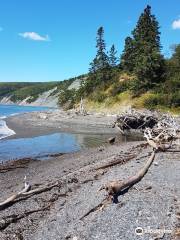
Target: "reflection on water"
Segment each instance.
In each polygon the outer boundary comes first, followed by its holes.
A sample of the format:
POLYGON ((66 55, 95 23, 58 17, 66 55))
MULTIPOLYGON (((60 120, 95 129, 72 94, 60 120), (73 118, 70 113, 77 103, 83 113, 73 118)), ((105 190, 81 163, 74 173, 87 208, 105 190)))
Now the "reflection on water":
MULTIPOLYGON (((21 158, 28 157, 40 157, 45 156, 49 154, 62 153, 66 153, 78 151, 83 148, 100 146, 106 143, 110 135, 93 135, 77 134, 59 133, 31 138, 12 139, 8 140, 0 140, 0 162, 8 160, 21 158)), ((138 140, 136 136, 118 136, 118 141, 123 142, 135 140, 138 140)))

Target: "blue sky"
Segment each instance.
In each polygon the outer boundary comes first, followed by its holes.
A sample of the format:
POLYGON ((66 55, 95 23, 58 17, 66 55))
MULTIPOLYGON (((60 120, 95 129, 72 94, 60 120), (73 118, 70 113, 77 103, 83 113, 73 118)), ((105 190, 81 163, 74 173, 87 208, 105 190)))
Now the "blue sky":
POLYGON ((105 30, 105 37, 107 49, 114 43, 118 51, 119 56, 123 49, 125 37, 129 35, 135 26, 139 16, 147 4, 151 5, 152 11, 156 16, 161 28, 161 42, 163 47, 162 51, 167 57, 170 53, 169 46, 176 43, 180 43, 180 0, 151 0, 147 1, 143 0, 25 0, 1 0, 0 5, 1 12, 0 17, 0 82, 5 81, 55 81, 64 79, 88 72, 89 62, 93 59, 96 52, 95 45, 96 32, 98 27, 103 26, 105 30))

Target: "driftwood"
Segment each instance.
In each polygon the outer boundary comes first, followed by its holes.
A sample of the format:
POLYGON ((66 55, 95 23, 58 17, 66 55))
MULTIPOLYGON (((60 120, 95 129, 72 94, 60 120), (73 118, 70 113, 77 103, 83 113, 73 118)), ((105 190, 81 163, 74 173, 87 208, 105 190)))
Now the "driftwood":
POLYGON ((132 186, 141 180, 144 176, 148 170, 152 163, 155 157, 155 151, 153 151, 150 157, 143 168, 137 173, 133 176, 123 181, 113 181, 105 185, 102 189, 104 189, 108 192, 108 196, 111 196, 113 200, 115 196, 116 196, 122 191, 132 186))
POLYGON ((33 158, 23 158, 21 159, 15 160, 6 162, 5 164, 3 163, 0 164, 0 173, 6 173, 6 172, 14 170, 20 168, 27 168, 27 164, 28 166, 29 162, 34 161, 36 160, 33 158))
MULTIPOLYGON (((170 149, 172 145, 173 140, 177 139, 177 133, 179 129, 178 125, 173 118, 169 117, 164 117, 161 121, 157 122, 156 123, 156 119, 152 118, 148 118, 149 119, 148 123, 152 126, 144 129, 144 136, 146 139, 148 144, 152 147, 153 147, 153 151, 151 155, 143 168, 137 173, 133 176, 123 181, 113 181, 107 184, 101 188, 106 190, 108 194, 108 197, 111 197, 113 201, 117 195, 121 193, 122 191, 127 189, 135 184, 141 180, 144 176, 148 170, 152 163, 155 157, 155 153, 158 151, 166 151, 170 149)), ((137 129, 139 125, 142 127, 146 126, 147 120, 147 117, 144 121, 144 116, 140 115, 139 119, 135 114, 135 118, 133 114, 133 116, 124 116, 120 118, 121 126, 121 130, 128 129, 136 128, 137 129), (140 125, 140 124, 141 119, 146 124, 140 125)))
POLYGON ((130 111, 132 112, 128 112, 117 117, 115 124, 119 129, 122 132, 124 132, 124 130, 140 129, 144 129, 148 127, 151 128, 157 124, 158 122, 158 120, 156 116, 155 116, 151 113, 146 114, 137 112, 135 111, 130 111))
MULTIPOLYGON (((11 203, 16 199, 20 197, 24 194, 29 191, 31 187, 30 184, 25 181, 24 188, 19 192, 14 194, 8 198, 4 201, 0 203, 0 209, 11 203)), ((25 179, 26 181, 26 176, 25 179)))
POLYGON ((132 155, 124 159, 120 158, 122 159, 115 160, 105 164, 96 168, 95 170, 105 169, 106 168, 114 166, 119 164, 123 164, 136 157, 135 155, 132 155))
POLYGON ((41 187, 31 190, 30 191, 31 186, 25 182, 25 186, 23 190, 19 192, 14 194, 8 198, 4 201, 0 203, 0 210, 4 209, 11 204, 15 203, 17 200, 22 198, 22 199, 30 197, 33 195, 48 191, 55 187, 57 187, 61 184, 58 182, 54 182, 56 183, 49 184, 45 186, 41 187))

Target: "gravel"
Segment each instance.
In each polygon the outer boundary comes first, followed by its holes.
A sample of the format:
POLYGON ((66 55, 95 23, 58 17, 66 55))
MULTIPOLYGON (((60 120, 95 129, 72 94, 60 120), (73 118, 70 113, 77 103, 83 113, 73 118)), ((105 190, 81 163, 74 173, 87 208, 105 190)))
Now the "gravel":
POLYGON ((26 168, 18 169, 5 173, 0 174, 1 187, 0 198, 3 199, 20 189, 24 174, 27 174, 32 185, 39 183, 43 184, 54 181, 58 179, 62 182, 61 188, 54 188, 50 191, 39 194, 25 200, 18 202, 6 209, 0 212, 1 218, 14 214, 18 214, 45 206, 51 202, 53 203, 49 210, 31 214, 11 224, 0 233, 0 239, 49 240, 64 239, 97 240, 126 240, 141 239, 145 240, 154 239, 163 239, 168 240, 171 238, 170 234, 164 234, 157 229, 164 229, 172 232, 177 224, 177 202, 180 196, 180 189, 179 185, 180 177, 180 166, 179 162, 180 158, 178 153, 157 153, 155 160, 158 164, 153 164, 143 179, 123 195, 119 196, 117 204, 109 204, 102 209, 93 211, 83 218, 85 214, 102 202, 105 197, 105 191, 97 191, 102 185, 112 180, 122 180, 136 173, 144 164, 147 158, 139 158, 150 152, 151 148, 143 148, 138 142, 133 143, 108 145, 101 151, 97 148, 82 151, 77 153, 69 154, 54 158, 44 162, 38 161, 29 162, 26 168), (137 155, 138 160, 135 158, 124 164, 101 170, 96 171, 95 167, 110 161, 115 158, 127 155, 131 153, 137 155), (136 236, 135 229, 140 226, 145 232, 143 236, 136 236))

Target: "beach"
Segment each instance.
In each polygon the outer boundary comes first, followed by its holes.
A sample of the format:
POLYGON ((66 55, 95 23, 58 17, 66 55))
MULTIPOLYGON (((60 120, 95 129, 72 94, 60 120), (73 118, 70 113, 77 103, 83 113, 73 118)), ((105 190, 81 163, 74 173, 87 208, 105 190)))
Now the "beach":
POLYGON ((13 116, 6 119, 7 124, 10 129, 15 129, 16 135, 12 136, 14 138, 34 136, 39 136, 39 135, 51 133, 59 131, 60 132, 82 133, 101 134, 114 134, 120 132, 116 128, 112 128, 113 124, 117 117, 112 115, 107 116, 102 114, 91 114, 84 116, 79 115, 74 112, 67 112, 60 110, 53 110, 55 111, 50 111, 34 112, 21 114, 21 117, 17 116, 13 116))
MULTIPOLYGON (((54 187, 50 188, 46 191, 27 197, 23 197, 12 205, 5 209, 0 211, 1 218, 0 223, 0 239, 4 240, 11 239, 37 240, 64 239, 78 239, 82 240, 97 239, 102 240, 131 239, 140 239, 135 232, 136 227, 144 228, 143 240, 156 239, 162 239, 169 240, 178 226, 179 207, 180 191, 179 186, 180 176, 179 153, 171 153, 161 152, 157 153, 155 160, 148 172, 140 182, 123 194, 119 196, 117 203, 110 203, 102 207, 98 207, 106 196, 105 190, 98 191, 102 186, 108 182, 113 180, 122 180, 131 176, 143 167, 153 149, 146 145, 144 141, 134 141, 122 142, 117 140, 114 144, 106 143, 101 146, 91 148, 83 149, 77 152, 64 154, 59 156, 51 156, 45 161, 41 161, 33 158, 23 159, 7 162, 0 166, 0 179, 1 187, 0 198, 2 202, 14 193, 20 191, 23 187, 24 176, 25 174, 33 189, 44 186, 59 182, 54 187), (101 169, 100 167, 113 161, 122 159, 118 165, 101 169), (158 229, 167 230, 166 234, 162 231, 157 231, 158 229), (17 219, 13 221, 8 221, 13 218, 17 219)), ((52 112, 47 112, 27 113, 20 116, 13 116, 7 119, 7 125, 17 133, 9 138, 37 136, 36 135, 55 132, 59 129, 60 131, 86 133, 105 133, 112 137, 118 133, 118 129, 113 127, 115 116, 106 116, 98 114, 94 114, 85 116, 79 116, 74 113, 63 113, 60 110, 52 112)))

